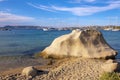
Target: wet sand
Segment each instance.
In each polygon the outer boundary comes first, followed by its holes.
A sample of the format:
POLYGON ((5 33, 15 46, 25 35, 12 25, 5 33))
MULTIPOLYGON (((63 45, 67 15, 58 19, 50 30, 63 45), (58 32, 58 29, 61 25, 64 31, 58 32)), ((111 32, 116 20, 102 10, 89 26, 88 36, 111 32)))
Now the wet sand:
POLYGON ((0 57, 0 73, 2 71, 6 71, 17 68, 29 66, 43 65, 46 65, 49 60, 50 59, 37 58, 38 59, 28 56, 23 56, 25 57, 21 56, 6 56, 4 57, 0 57))

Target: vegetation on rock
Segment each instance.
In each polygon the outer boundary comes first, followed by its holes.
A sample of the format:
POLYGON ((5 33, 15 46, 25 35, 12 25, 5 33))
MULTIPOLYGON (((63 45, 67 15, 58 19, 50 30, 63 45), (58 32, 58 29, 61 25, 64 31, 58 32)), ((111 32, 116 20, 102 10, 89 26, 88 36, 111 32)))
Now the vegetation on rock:
POLYGON ((114 72, 112 73, 106 73, 106 72, 102 74, 100 78, 100 80, 120 80, 120 75, 119 74, 114 72))

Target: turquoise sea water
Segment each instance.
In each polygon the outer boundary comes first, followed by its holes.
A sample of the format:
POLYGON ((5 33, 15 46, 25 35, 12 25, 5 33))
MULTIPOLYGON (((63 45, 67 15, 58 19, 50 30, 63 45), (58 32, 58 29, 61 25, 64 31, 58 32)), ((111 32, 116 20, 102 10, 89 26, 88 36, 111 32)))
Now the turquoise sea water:
MULTIPOLYGON (((36 53, 42 50, 47 46, 50 45, 50 44, 54 39, 55 38, 61 35, 66 34, 72 32, 70 31, 50 31, 34 30, 12 30, 10 31, 0 31, 0 56, 8 56, 23 55, 28 55, 36 53)), ((112 32, 114 31, 100 31, 102 32, 104 37, 109 44, 120 53, 120 31, 112 32)), ((117 58, 120 58, 120 54, 118 54, 117 58)))

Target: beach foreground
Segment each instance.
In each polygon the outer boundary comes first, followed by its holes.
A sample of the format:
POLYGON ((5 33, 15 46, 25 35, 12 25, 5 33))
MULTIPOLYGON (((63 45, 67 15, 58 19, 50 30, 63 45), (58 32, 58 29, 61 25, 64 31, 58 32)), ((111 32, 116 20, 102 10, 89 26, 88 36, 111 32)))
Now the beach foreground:
POLYGON ((1 75, 0 79, 3 80, 99 80, 100 76, 104 73, 103 69, 101 67, 105 62, 106 60, 95 59, 91 59, 77 58, 64 58, 66 59, 54 60, 49 60, 48 64, 44 65, 38 65, 34 67, 38 70, 38 74, 34 77, 28 77, 21 75, 22 69, 24 68, 20 68, 12 69, 7 71, 1 72, 0 76, 1 75))

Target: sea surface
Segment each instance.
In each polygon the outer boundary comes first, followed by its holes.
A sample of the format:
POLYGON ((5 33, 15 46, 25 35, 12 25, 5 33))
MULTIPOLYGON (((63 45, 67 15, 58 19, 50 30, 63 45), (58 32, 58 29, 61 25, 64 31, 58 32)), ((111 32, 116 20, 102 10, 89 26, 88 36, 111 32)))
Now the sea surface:
MULTIPOLYGON (((64 34, 70 33, 72 31, 67 30, 69 31, 50 31, 34 30, 13 30, 9 31, 0 31, 0 56, 12 56, 27 55, 31 55, 43 50, 43 49, 51 44, 51 43, 55 38, 64 34)), ((101 31, 105 39, 110 46, 111 44, 111 47, 118 51, 119 54, 118 55, 116 58, 120 58, 120 31, 101 31)))

